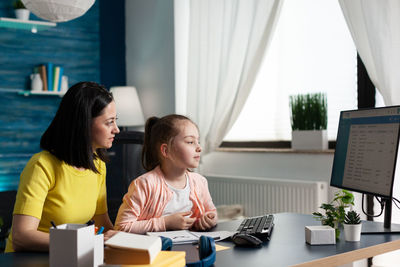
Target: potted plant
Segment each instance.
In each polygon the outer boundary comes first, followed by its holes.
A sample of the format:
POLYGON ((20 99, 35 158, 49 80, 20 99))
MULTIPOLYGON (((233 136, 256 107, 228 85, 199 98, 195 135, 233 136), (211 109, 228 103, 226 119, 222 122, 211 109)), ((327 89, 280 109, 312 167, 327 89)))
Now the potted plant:
POLYGON ((328 149, 327 126, 327 101, 326 94, 322 93, 314 93, 310 94, 290 96, 291 121, 292 131, 292 149, 321 150, 328 149))
POLYGON ((353 210, 349 211, 345 214, 344 227, 345 240, 353 242, 360 241, 361 231, 361 223, 360 214, 353 210))
POLYGON ((329 203, 324 203, 319 207, 324 210, 324 214, 320 212, 314 212, 313 215, 317 220, 321 221, 322 225, 328 225, 336 229, 335 230, 336 238, 338 239, 340 235, 340 227, 344 222, 346 213, 345 209, 350 207, 350 206, 354 205, 354 195, 348 191, 343 189, 335 193, 334 199, 329 203))
POLYGON ((13 6, 15 11, 16 18, 22 20, 29 20, 30 11, 27 9, 21 0, 17 0, 13 2, 13 6))

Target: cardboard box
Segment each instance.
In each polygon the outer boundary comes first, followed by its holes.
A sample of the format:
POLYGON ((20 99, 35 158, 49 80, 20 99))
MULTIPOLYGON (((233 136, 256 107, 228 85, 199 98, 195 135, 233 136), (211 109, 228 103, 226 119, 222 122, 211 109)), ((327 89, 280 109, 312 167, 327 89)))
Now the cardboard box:
POLYGON ((336 244, 336 240, 335 229, 329 226, 305 226, 305 238, 307 243, 311 245, 321 245, 336 244))
MULTIPOLYGON (((102 235, 101 235, 97 238, 94 231, 94 225, 78 224, 63 224, 54 228, 50 228, 50 246, 49 250, 50 258, 50 267, 91 267, 96 266, 94 258, 95 237, 100 246, 100 236, 101 236, 101 243, 103 242, 102 235)), ((96 259, 96 263, 100 261, 96 259)))

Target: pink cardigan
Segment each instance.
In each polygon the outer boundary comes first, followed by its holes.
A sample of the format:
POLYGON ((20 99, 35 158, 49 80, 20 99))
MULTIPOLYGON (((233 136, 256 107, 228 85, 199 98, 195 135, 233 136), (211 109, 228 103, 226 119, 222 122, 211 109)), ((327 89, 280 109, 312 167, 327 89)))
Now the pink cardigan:
MULTIPOLYGON (((166 231, 164 217, 162 217, 163 212, 168 202, 172 199, 173 193, 169 188, 165 181, 164 176, 159 166, 151 171, 144 174, 133 181, 130 185, 128 191, 123 198, 123 202, 119 209, 114 228, 117 230, 141 234, 152 231, 166 231)), ((208 184, 206 178, 196 173, 191 172, 187 172, 189 178, 190 192, 189 198, 193 203, 191 218, 200 218, 201 215, 209 211, 217 211, 212 201, 208 188, 208 184)))

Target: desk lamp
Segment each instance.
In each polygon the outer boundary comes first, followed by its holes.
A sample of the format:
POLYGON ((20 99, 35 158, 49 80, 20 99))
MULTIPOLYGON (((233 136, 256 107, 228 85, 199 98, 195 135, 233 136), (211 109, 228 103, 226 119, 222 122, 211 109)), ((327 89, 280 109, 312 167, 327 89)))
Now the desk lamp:
POLYGON ((118 118, 117 122, 118 126, 121 126, 121 130, 125 130, 124 127, 133 126, 144 126, 144 117, 138 95, 135 87, 129 86, 117 86, 115 87, 111 87, 110 91, 113 95, 116 104, 117 114, 117 118, 118 118))

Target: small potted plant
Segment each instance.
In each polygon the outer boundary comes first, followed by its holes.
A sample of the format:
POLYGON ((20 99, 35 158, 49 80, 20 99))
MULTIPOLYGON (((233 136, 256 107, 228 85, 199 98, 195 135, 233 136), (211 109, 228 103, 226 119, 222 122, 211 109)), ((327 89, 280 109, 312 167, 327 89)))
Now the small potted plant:
POLYGON ((340 227, 344 222, 346 213, 345 209, 350 207, 350 206, 354 205, 354 195, 350 192, 343 189, 335 193, 334 199, 329 203, 324 203, 319 207, 325 211, 324 214, 320 212, 314 212, 313 214, 316 219, 320 221, 322 225, 329 225, 335 229, 336 239, 338 239, 340 235, 340 227))
POLYGON ((353 210, 354 211, 349 211, 345 214, 344 227, 345 240, 353 242, 360 241, 361 231, 361 227, 362 227, 361 223, 360 214, 353 210))
POLYGON ((17 0, 13 2, 13 6, 15 11, 16 18, 22 20, 29 20, 30 11, 27 9, 21 0, 17 0))
POLYGON ((292 149, 315 150, 324 150, 328 149, 327 124, 327 101, 326 94, 322 93, 313 93, 315 94, 295 95, 290 97, 291 120, 292 132, 292 149))

